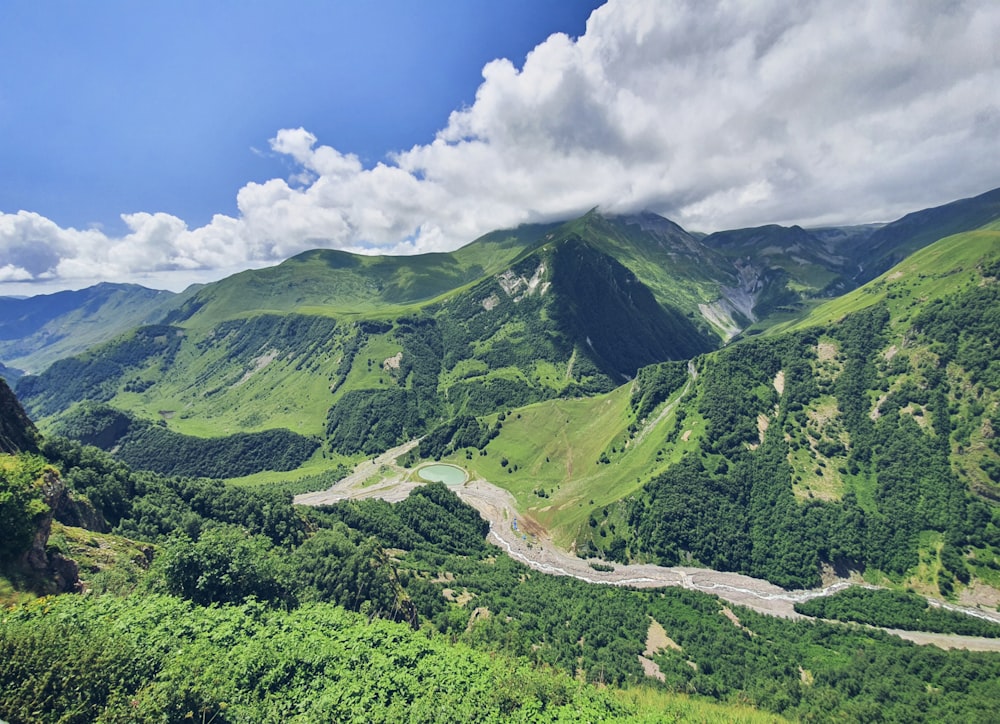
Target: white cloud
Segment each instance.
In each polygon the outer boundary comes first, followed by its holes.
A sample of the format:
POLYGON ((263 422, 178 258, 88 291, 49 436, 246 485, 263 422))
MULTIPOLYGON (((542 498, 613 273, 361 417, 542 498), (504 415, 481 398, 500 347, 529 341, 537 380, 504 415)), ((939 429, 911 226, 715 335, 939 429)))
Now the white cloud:
POLYGON ((597 205, 612 212, 650 208, 694 229, 708 230, 775 222, 840 223, 891 219, 911 210, 988 190, 1000 181, 996 163, 1000 123, 1000 7, 989 0, 942 3, 927 0, 820 0, 790 5, 779 1, 613 0, 593 13, 581 39, 555 34, 530 53, 521 69, 504 59, 487 64, 473 105, 454 111, 436 137, 366 169, 355 155, 341 153, 303 128, 278 130, 269 147, 296 164, 289 179, 246 184, 238 193, 239 218, 218 215, 208 225, 193 230, 171 215, 141 213, 122 216, 130 232, 113 239, 96 230, 63 229, 34 213, 0 214, 0 280, 97 278, 263 264, 318 246, 395 253, 452 249, 494 228, 571 217, 597 205))

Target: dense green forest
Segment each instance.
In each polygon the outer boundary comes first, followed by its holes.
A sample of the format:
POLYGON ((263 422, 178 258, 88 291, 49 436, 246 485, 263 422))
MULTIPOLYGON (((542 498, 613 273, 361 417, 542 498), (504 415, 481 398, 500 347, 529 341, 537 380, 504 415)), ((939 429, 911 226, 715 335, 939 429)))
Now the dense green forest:
POLYGON ((185 435, 169 430, 163 425, 137 419, 105 404, 84 403, 71 410, 55 427, 55 431, 82 442, 115 451, 116 457, 135 468, 171 475, 223 478, 246 476, 263 470, 288 471, 298 467, 313 454, 321 444, 317 441, 281 428, 254 433, 238 433, 228 436, 205 438, 185 435))
MULTIPOLYGON (((643 493, 623 503, 629 531, 606 540, 601 553, 618 560, 642 556, 670 566, 692 559, 716 569, 739 571, 789 587, 817 586, 820 562, 862 570, 871 567, 899 576, 918 563, 918 537, 925 530, 942 535, 940 590, 949 594, 955 581, 969 582, 965 553, 975 547, 1000 552, 1000 518, 987 502, 971 493, 969 481, 951 463, 952 445, 969 446, 969 432, 990 424, 988 408, 998 389, 997 364, 982 343, 999 327, 996 283, 972 288, 949 301, 926 306, 913 319, 910 345, 929 348, 934 354, 898 354, 888 361, 882 354, 889 341, 889 313, 883 304, 849 315, 839 325, 771 338, 752 338, 704 359, 698 384, 697 410, 707 425, 698 449, 646 483, 643 493), (802 485, 806 477, 837 481, 837 488, 817 498, 802 485), (816 356, 818 348, 837 349, 837 372, 816 356), (815 468, 802 474, 802 459, 815 468)), ((994 476, 995 441, 990 436, 981 469, 994 476)))
POLYGON ((796 611, 813 617, 855 622, 883 627, 997 638, 1000 634, 1000 624, 930 604, 926 599, 914 593, 856 587, 844 590, 832 596, 822 597, 795 605, 796 611))

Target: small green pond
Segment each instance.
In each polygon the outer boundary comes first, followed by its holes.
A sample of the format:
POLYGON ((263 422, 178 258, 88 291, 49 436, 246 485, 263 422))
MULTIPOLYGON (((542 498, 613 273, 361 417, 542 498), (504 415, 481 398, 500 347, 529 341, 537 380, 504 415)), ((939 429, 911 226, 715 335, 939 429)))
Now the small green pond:
POLYGON ((466 481, 467 475, 465 471, 461 468, 456 466, 444 464, 432 464, 420 468, 417 472, 420 478, 426 481, 433 482, 442 482, 448 485, 460 485, 466 481))

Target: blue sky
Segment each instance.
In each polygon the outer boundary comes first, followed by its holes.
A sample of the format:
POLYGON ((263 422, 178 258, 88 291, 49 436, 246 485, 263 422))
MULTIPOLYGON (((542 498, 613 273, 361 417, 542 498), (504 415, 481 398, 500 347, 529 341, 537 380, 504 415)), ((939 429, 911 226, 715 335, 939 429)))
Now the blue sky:
POLYGON ((0 211, 33 210, 64 226, 86 227, 96 223, 112 234, 126 231, 118 215, 139 211, 159 211, 177 215, 193 226, 207 224, 215 213, 236 214, 236 193, 247 181, 263 181, 286 172, 283 160, 265 152, 277 129, 303 127, 370 164, 432 138, 446 123, 450 111, 473 102, 485 63, 502 56, 523 64, 525 54, 556 31, 579 36, 595 3, 582 0, 422 0, 243 2, 82 2, 56 2, 6 4, 0 19, 0 211))
POLYGON ((776 0, 572 0, 305 2, 63 2, 40 3, 10 2, 0 7, 0 294, 33 294, 110 280, 173 289, 276 262, 309 248, 324 247, 367 253, 415 253, 456 248, 497 227, 570 218, 596 206, 611 213, 650 209, 700 231, 775 223, 815 225, 881 221, 1000 186, 1000 5, 990 0, 958 0, 945 6, 931 0, 816 0, 792 4, 776 0))

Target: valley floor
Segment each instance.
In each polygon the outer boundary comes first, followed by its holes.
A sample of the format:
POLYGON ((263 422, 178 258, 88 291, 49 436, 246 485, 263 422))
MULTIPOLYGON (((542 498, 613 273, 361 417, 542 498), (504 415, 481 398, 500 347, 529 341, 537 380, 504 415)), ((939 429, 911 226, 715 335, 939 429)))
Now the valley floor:
MULTIPOLYGON (((832 594, 855 583, 842 579, 820 589, 790 591, 764 580, 736 573, 691 567, 666 567, 649 564, 614 564, 594 559, 585 560, 555 546, 544 528, 533 520, 518 513, 513 496, 507 491, 482 479, 473 479, 453 488, 462 500, 477 510, 490 525, 489 540, 532 569, 553 575, 568 576, 591 583, 650 588, 678 586, 715 595, 725 601, 769 615, 791 618, 806 618, 794 610, 794 603, 832 594)), ((400 466, 395 462, 416 445, 418 441, 411 441, 358 465, 352 473, 327 490, 295 496, 295 504, 326 505, 347 499, 378 498, 394 503, 406 498, 413 489, 423 484, 416 480, 412 470, 400 466)), ((916 643, 978 651, 1000 652, 1000 639, 886 629, 893 634, 916 643)), ((982 609, 948 607, 1000 623, 1000 613, 982 609)))

